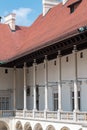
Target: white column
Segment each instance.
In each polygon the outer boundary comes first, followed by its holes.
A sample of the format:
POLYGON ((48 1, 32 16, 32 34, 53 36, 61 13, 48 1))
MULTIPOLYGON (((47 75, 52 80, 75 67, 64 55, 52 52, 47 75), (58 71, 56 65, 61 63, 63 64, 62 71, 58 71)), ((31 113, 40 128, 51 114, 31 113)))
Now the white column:
POLYGON ((74 59, 74 112, 78 111, 78 87, 77 74, 77 52, 76 45, 74 45, 73 53, 74 59))
POLYGON ((33 89, 34 97, 34 101, 33 104, 34 102, 33 109, 34 111, 37 110, 36 105, 36 59, 34 59, 33 68, 33 89))
POLYGON ((45 82, 45 111, 49 110, 48 109, 48 64, 47 55, 45 55, 44 64, 45 69, 44 67, 45 82))
POLYGON ((61 55, 59 50, 58 53, 58 58, 57 56, 58 64, 58 111, 60 112, 62 109, 62 89, 61 76, 61 55))
POLYGON ((14 66, 14 81, 13 88, 14 86, 13 91, 13 96, 14 94, 13 99, 13 109, 16 110, 16 66, 14 66))
POLYGON ((27 108, 27 103, 26 96, 27 84, 27 83, 26 70, 26 63, 24 63, 24 69, 23 67, 24 71, 24 110, 28 109, 27 108))

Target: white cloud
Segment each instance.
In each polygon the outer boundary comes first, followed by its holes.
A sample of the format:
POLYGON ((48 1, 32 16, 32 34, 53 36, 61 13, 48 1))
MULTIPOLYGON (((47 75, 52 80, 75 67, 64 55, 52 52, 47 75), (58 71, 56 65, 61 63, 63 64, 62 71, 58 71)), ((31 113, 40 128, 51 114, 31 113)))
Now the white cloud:
POLYGON ((32 11, 32 9, 28 8, 18 8, 20 9, 16 9, 11 12, 16 14, 16 23, 17 25, 21 25, 24 26, 22 25, 26 26, 30 24, 29 15, 32 11))

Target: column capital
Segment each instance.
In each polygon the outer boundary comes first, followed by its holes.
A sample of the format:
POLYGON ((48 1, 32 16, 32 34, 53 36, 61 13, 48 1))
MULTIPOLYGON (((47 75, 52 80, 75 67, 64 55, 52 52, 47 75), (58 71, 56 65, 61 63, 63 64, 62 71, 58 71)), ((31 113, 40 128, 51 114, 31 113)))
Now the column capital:
POLYGON ((24 67, 26 67, 26 62, 24 62, 24 67))
POLYGON ((61 55, 61 50, 58 50, 58 55, 61 55))
POLYGON ((33 63, 36 63, 36 59, 35 58, 33 63))
POLYGON ((45 67, 48 61, 47 56, 47 55, 45 55, 44 61, 44 65, 45 67))
POLYGON ((45 60, 47 60, 47 55, 45 55, 45 60))
POLYGON ((77 46, 75 44, 73 47, 73 52, 77 52, 77 46))
POLYGON ((16 70, 16 66, 14 66, 14 70, 16 70))
POLYGON ((34 59, 33 66, 33 70, 34 68, 36 72, 37 69, 37 66, 36 59, 34 59))
POLYGON ((35 65, 35 69, 37 64, 36 62, 36 59, 34 59, 33 64, 33 68, 35 65))
POLYGON ((60 57, 61 57, 61 50, 58 50, 58 54, 57 58, 60 57))

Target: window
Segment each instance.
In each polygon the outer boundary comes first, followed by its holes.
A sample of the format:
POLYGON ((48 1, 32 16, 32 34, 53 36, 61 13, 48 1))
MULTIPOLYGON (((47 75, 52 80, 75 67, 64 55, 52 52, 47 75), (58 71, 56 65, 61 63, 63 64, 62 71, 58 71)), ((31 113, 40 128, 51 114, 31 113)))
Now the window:
POLYGON ((67 6, 69 9, 70 7, 70 13, 73 13, 79 5, 80 4, 82 0, 78 0, 74 2, 67 6))
POLYGON ((80 58, 83 58, 83 52, 80 53, 80 58))
POLYGON ((9 110, 9 97, 0 97, 0 110, 9 110))
POLYGON ((28 87, 27 90, 27 96, 30 96, 30 87, 28 87))
POLYGON ((54 111, 57 111, 58 109, 58 93, 54 93, 54 111))
POLYGON ((69 60, 68 55, 66 58, 66 62, 70 61, 69 60))
POLYGON ((56 67, 56 61, 55 59, 54 64, 56 67))
POLYGON ((9 73, 8 72, 8 69, 5 69, 5 74, 9 73))
POLYGON ((73 13, 74 11, 74 6, 71 6, 70 9, 70 13, 73 13))
MULTIPOLYGON (((78 108, 80 111, 80 91, 78 91, 78 108)), ((74 110, 74 92, 72 92, 72 110, 74 110)))

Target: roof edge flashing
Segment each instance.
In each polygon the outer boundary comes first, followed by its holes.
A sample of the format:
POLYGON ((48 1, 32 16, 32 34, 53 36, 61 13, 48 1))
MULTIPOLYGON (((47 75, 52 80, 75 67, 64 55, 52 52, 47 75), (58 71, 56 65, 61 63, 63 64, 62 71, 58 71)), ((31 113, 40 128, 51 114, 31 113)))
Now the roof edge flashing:
POLYGON ((68 0, 63 0, 62 2, 64 6, 68 0))
POLYGON ((56 0, 50 1, 52 0, 43 0, 43 16, 45 16, 51 8, 52 8, 60 3, 60 1, 56 0))

